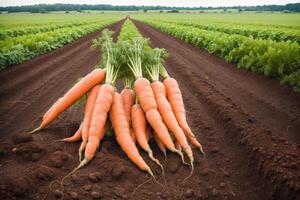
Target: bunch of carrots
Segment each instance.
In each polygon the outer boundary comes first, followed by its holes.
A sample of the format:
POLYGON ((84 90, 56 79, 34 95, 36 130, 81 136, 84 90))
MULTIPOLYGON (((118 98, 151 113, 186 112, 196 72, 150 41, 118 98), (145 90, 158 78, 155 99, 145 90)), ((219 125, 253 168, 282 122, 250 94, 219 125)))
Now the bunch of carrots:
POLYGON ((80 164, 72 172, 74 172, 88 163, 92 160, 96 153, 101 141, 109 129, 113 128, 116 140, 131 161, 140 169, 147 172, 154 178, 152 170, 140 155, 137 144, 147 153, 149 157, 163 169, 158 159, 155 158, 148 141, 153 137, 160 150, 166 155, 167 150, 180 155, 184 163, 184 152, 187 156, 193 172, 193 164, 194 160, 191 145, 197 148, 204 154, 201 144, 197 140, 195 136, 187 123, 186 114, 181 91, 176 80, 170 77, 162 64, 167 55, 164 49, 150 48, 147 40, 141 37, 138 31, 132 22, 127 20, 123 26, 117 43, 112 41, 112 32, 104 30, 101 37, 93 42, 95 47, 101 46, 102 52, 102 58, 99 67, 88 74, 77 83, 62 97, 58 99, 44 115, 40 126, 30 133, 34 133, 46 127, 57 118, 60 114, 79 100, 85 95, 87 95, 83 119, 77 132, 73 136, 60 140, 68 142, 82 141, 79 150, 79 156, 80 164), (119 93, 116 88, 115 85, 118 80, 123 81, 124 89, 119 93))

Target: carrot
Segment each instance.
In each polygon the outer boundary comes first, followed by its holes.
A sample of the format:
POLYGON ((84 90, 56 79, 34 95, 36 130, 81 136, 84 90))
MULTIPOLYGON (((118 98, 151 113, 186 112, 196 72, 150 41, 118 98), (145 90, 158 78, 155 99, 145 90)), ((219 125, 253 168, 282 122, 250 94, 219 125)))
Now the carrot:
POLYGON ((44 128, 57 118, 58 115, 60 114, 73 104, 82 96, 87 92, 94 86, 99 83, 104 79, 105 75, 105 70, 99 69, 95 69, 90 73, 73 86, 62 98, 61 101, 57 102, 57 104, 53 107, 42 121, 39 127, 31 131, 30 133, 34 133, 44 128))
POLYGON ((155 132, 153 133, 153 137, 156 143, 159 148, 164 154, 165 158, 167 157, 166 152, 166 148, 162 142, 160 140, 155 132))
POLYGON ((191 130, 187 122, 186 117, 186 112, 184 106, 182 95, 177 82, 174 78, 167 77, 163 82, 164 85, 166 90, 167 98, 172 108, 178 122, 180 126, 184 131, 188 139, 191 143, 191 144, 199 149, 204 156, 205 154, 202 147, 202 146, 197 140, 195 136, 191 130))
POLYGON ((155 162, 155 163, 161 167, 163 173, 164 175, 164 170, 158 159, 156 159, 153 155, 153 153, 148 143, 147 134, 147 122, 145 116, 145 115, 139 104, 136 104, 132 106, 131 112, 132 124, 134 132, 135 135, 138 143, 141 147, 142 149, 148 153, 149 158, 155 162))
POLYGON ((97 96, 96 102, 92 115, 92 119, 90 123, 89 133, 88 134, 89 136, 87 145, 85 151, 85 157, 79 164, 75 169, 68 174, 62 179, 61 184, 62 184, 64 180, 79 169, 86 165, 87 163, 91 161, 95 154, 99 145, 104 129, 105 131, 105 126, 107 118, 107 115, 113 102, 114 91, 114 87, 111 85, 106 83, 101 86, 97 96))
POLYGON ((182 151, 182 148, 177 140, 175 140, 174 145, 175 143, 175 148, 179 150, 180 151, 182 151))
POLYGON ((99 146, 100 142, 103 138, 105 135, 105 134, 111 126, 111 124, 109 120, 106 120, 105 127, 102 129, 96 134, 90 133, 88 138, 88 142, 85 149, 85 159, 90 160, 93 158, 99 146))
POLYGON ((110 112, 110 117, 115 133, 116 139, 119 144, 130 160, 142 170, 148 172, 153 178, 154 176, 152 171, 150 168, 145 162, 139 153, 137 148, 130 136, 130 131, 129 124, 126 118, 125 111, 123 103, 122 98, 119 93, 115 92, 114 97, 113 103, 110 112))
POLYGON ((66 138, 64 138, 60 141, 71 142, 75 142, 81 139, 82 133, 82 131, 83 123, 81 123, 79 128, 74 135, 66 138))
POLYGON ((146 115, 146 118, 149 123, 156 133, 158 137, 165 146, 171 151, 180 155, 182 159, 183 163, 184 161, 183 154, 176 149, 172 140, 169 133, 167 128, 163 122, 161 117, 157 109, 157 105, 155 99, 149 80, 148 80, 144 78, 139 78, 135 81, 134 85, 134 89, 139 99, 140 103, 140 104, 146 115))
POLYGON ((46 118, 52 109, 54 107, 60 102, 62 98, 59 98, 46 112, 43 117, 43 120, 46 118))
POLYGON ((129 123, 130 125, 131 121, 131 109, 135 102, 135 94, 133 90, 128 88, 124 88, 120 94, 122 98, 124 105, 125 113, 127 120, 129 123))
MULTIPOLYGON (((135 94, 133 90, 129 88, 124 88, 120 94, 122 98, 124 104, 125 114, 128 122, 131 124, 131 108, 133 105, 135 101, 135 94)), ((130 133, 131 137, 132 138, 135 143, 136 141, 136 140, 134 132, 131 127, 130 133)))
POLYGON ((151 85, 157 104, 158 105, 158 109, 162 117, 163 121, 166 125, 169 130, 174 134, 176 140, 182 148, 184 152, 188 155, 193 170, 193 162, 194 160, 192 151, 189 145, 185 135, 183 131, 179 125, 173 112, 172 108, 165 95, 166 94, 164 84, 159 81, 154 81, 151 85))
POLYGON ((84 150, 88 141, 88 140, 89 135, 88 134, 91 121, 91 119, 96 102, 97 97, 100 89, 102 87, 99 85, 95 85, 91 90, 89 94, 86 102, 84 116, 82 132, 82 142, 80 146, 78 154, 79 154, 79 161, 83 160, 82 159, 82 153, 84 150))

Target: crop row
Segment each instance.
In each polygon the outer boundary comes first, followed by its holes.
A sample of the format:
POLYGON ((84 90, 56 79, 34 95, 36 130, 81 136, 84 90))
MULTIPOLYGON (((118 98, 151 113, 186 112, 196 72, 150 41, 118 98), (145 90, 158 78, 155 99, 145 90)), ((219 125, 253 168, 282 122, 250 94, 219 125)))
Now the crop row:
POLYGON ((266 75, 281 79, 283 83, 290 84, 295 91, 300 91, 300 79, 299 75, 300 67, 300 47, 298 43, 289 41, 285 42, 277 42, 270 40, 256 39, 239 35, 232 35, 217 31, 206 30, 172 23, 155 21, 156 20, 144 20, 144 22, 180 39, 197 47, 206 49, 211 53, 223 58, 228 62, 237 63, 238 68, 242 68, 266 75))
POLYGON ((265 39, 270 39, 276 41, 286 41, 290 40, 290 41, 299 43, 300 45, 300 33, 296 31, 287 29, 288 30, 284 30, 268 29, 267 27, 261 28, 263 27, 251 26, 246 26, 227 24, 219 24, 196 22, 180 22, 179 20, 178 24, 195 27, 206 30, 217 31, 218 31, 230 34, 237 34, 249 37, 265 39))
POLYGON ((29 26, 25 26, 10 28, 6 28, 2 30, 0 30, 0 40, 4 40, 7 38, 11 37, 15 37, 29 34, 33 34, 37 33, 44 32, 52 31, 57 29, 70 27, 86 25, 93 23, 96 23, 94 22, 75 22, 71 23, 55 23, 50 25, 48 24, 29 26))
POLYGON ((115 19, 111 19, 109 20, 104 20, 100 22, 90 24, 81 26, 70 27, 58 29, 51 31, 47 32, 43 32, 35 34, 29 34, 17 37, 8 38, 0 42, 1 49, 0 50, 0 70, 14 64, 18 64, 37 56, 49 52, 54 49, 61 47, 81 37, 82 36, 104 27, 118 20, 115 19))

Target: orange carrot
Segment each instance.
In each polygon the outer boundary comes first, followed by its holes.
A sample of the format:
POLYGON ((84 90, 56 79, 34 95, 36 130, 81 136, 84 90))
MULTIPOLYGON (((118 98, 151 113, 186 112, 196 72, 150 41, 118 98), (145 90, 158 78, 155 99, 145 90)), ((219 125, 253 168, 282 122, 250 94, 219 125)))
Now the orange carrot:
POLYGON ((60 141, 71 142, 75 142, 81 139, 82 133, 82 131, 83 123, 81 123, 79 128, 74 135, 66 138, 64 138, 60 141))
POLYGON ((164 155, 166 159, 166 148, 162 142, 160 140, 155 132, 153 133, 153 137, 156 143, 159 148, 164 154, 164 155))
POLYGON ((155 162, 156 164, 160 166, 164 175, 164 170, 162 165, 160 163, 153 155, 153 153, 148 143, 147 136, 147 122, 145 116, 145 115, 139 104, 136 104, 132 106, 131 112, 132 124, 134 132, 135 135, 138 143, 141 147, 142 149, 148 153, 149 158, 155 162))
POLYGON ((193 162, 194 160, 192 151, 189 145, 185 135, 183 131, 179 125, 173 112, 172 108, 165 95, 166 94, 164 84, 159 81, 154 81, 151 85, 158 107, 158 109, 162 117, 163 121, 166 125, 169 130, 174 134, 176 140, 182 148, 183 150, 188 156, 190 160, 192 168, 193 168, 193 162))
POLYGON ((60 102, 62 98, 59 98, 46 112, 43 117, 43 121, 45 119, 52 109, 54 107, 60 102))
POLYGON ((109 84, 103 84, 100 88, 100 89, 97 96, 95 105, 92 114, 88 135, 88 141, 87 146, 85 150, 85 157, 83 161, 81 162, 85 163, 88 163, 94 156, 96 152, 99 145, 100 141, 104 135, 105 124, 107 120, 107 116, 113 102, 115 90, 113 86, 109 84))
POLYGON ((183 154, 176 149, 167 128, 163 122, 161 117, 157 109, 157 105, 155 99, 149 80, 148 80, 144 78, 140 78, 135 81, 134 85, 134 89, 139 99, 140 103, 140 104, 146 115, 146 118, 149 123, 156 133, 161 142, 171 151, 176 153, 180 155, 184 163, 183 154))
POLYGON ((130 136, 130 131, 129 124, 126 118, 124 106, 122 99, 122 98, 119 93, 115 92, 114 97, 113 103, 110 112, 110 117, 115 134, 117 142, 118 142, 122 149, 133 163, 138 166, 141 170, 148 172, 153 178, 154 176, 150 168, 145 162, 139 153, 137 148, 132 140, 130 136))
POLYGON ((88 96, 85 107, 84 117, 82 131, 82 142, 79 149, 79 161, 83 160, 82 159, 82 153, 84 150, 88 141, 89 134, 88 136, 88 134, 91 121, 91 119, 96 102, 97 97, 101 87, 100 85, 97 85, 93 87, 88 95, 88 96))
POLYGON ((42 120, 42 122, 39 127, 30 132, 31 133, 37 132, 38 131, 44 128, 57 118, 58 115, 60 114, 73 104, 82 96, 87 92, 94 86, 99 83, 104 79, 105 75, 105 71, 101 69, 95 69, 90 73, 73 86, 62 98, 62 100, 57 103, 49 112, 46 117, 42 120))
POLYGON ((164 85, 166 89, 167 99, 168 99, 171 106, 178 122, 180 126, 184 131, 188 139, 191 143, 191 144, 200 149, 201 153, 205 156, 202 146, 197 140, 195 136, 191 130, 187 122, 186 117, 186 112, 184 106, 182 95, 177 82, 174 78, 167 77, 163 82, 164 85))
POLYGON ((120 94, 122 98, 124 105, 125 113, 127 120, 129 123, 130 125, 131 121, 131 109, 135 102, 135 94, 133 90, 128 88, 124 88, 120 94))
MULTIPOLYGON (((125 112, 127 120, 128 120, 129 124, 131 124, 131 108, 133 105, 135 101, 135 94, 133 90, 129 88, 124 88, 126 89, 123 89, 120 95, 121 95, 124 105, 125 112)), ((134 132, 131 127, 130 133, 131 137, 132 138, 135 143, 136 141, 136 140, 134 132)))
POLYGON ((94 157, 95 154, 101 141, 105 135, 105 134, 111 126, 111 124, 109 120, 107 120, 105 124, 105 127, 99 131, 97 135, 89 134, 88 141, 88 142, 85 149, 85 159, 90 160, 94 157), (95 149, 96 146, 96 151, 95 149))
POLYGON ((177 140, 175 140, 174 145, 175 143, 175 148, 179 150, 180 151, 182 151, 182 148, 177 140))

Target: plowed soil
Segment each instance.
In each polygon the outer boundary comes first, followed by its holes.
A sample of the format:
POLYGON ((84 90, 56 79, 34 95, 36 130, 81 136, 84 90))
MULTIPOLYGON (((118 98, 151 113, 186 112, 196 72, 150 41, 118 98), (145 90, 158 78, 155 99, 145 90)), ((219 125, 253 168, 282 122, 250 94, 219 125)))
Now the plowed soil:
MULTIPOLYGON (((78 78, 85 75, 100 61, 100 51, 90 49, 91 40, 99 35, 100 31, 88 35, 62 48, 19 65, 13 66, 0 73, 0 162, 0 195, 1 199, 87 199, 204 199, 214 200, 225 199, 247 200, 296 199, 300 198, 300 160, 299 156, 300 126, 300 95, 292 92, 290 88, 280 85, 278 81, 235 68, 234 64, 229 64, 218 58, 140 22, 134 21, 142 34, 150 39, 152 47, 164 47, 170 55, 165 65, 170 75, 177 79, 183 93, 189 122, 197 137, 203 145, 206 153, 205 158, 195 150, 195 170, 193 176, 184 182, 183 179, 190 174, 190 168, 181 164, 179 156, 168 153, 166 159, 152 141, 151 145, 155 154, 162 162, 165 169, 166 186, 163 188, 152 180, 146 183, 135 192, 135 187, 151 178, 131 164, 113 138, 105 138, 94 160, 87 166, 65 180, 63 188, 59 183, 62 177, 78 165, 77 151, 80 143, 67 144, 53 141, 74 134, 82 118, 83 106, 70 108, 48 128, 32 136, 22 133, 37 126, 43 114, 52 103, 66 92, 78 78)), ((143 157, 153 170, 159 182, 164 182, 161 170, 142 153, 143 157)), ((115 38, 122 25, 122 21, 108 27, 115 32, 115 38)))

